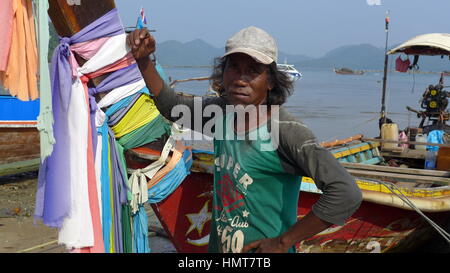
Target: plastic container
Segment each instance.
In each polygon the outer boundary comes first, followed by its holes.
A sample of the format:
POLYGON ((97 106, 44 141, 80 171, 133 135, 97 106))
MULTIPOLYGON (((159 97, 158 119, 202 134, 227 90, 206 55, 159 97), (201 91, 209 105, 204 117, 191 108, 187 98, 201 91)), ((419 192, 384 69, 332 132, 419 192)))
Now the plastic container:
POLYGON ((425 164, 424 168, 427 169, 435 169, 436 167, 436 160, 437 152, 432 150, 428 150, 425 159, 425 164))
MULTIPOLYGON (((417 134, 415 138, 415 141, 418 142, 422 142, 426 143, 427 141, 427 135, 423 134, 417 134)), ((426 150, 426 145, 417 145, 416 143, 415 148, 417 150, 426 150)))
MULTIPOLYGON (((381 128, 381 139, 386 140, 398 141, 398 135, 399 137, 398 129, 398 125, 394 123, 390 123, 392 124, 383 124, 381 128)), ((390 150, 394 149, 398 147, 398 143, 382 143, 381 148, 384 150, 390 150)))

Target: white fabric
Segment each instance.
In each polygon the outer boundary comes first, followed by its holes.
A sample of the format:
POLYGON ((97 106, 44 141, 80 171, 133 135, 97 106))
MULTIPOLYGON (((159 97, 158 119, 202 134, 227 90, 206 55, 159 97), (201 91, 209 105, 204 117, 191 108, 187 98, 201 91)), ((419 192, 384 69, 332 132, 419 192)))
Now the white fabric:
POLYGON ((68 150, 70 155, 67 159, 70 163, 69 177, 60 179, 69 179, 71 187, 71 206, 70 215, 66 217, 60 230, 58 239, 60 244, 65 244, 67 248, 79 248, 93 246, 94 240, 92 218, 90 211, 88 189, 87 161, 88 143, 88 127, 89 111, 83 85, 79 78, 72 84, 72 93, 68 111, 69 138, 70 138, 68 150))
POLYGON ((112 64, 126 56, 129 51, 130 51, 126 44, 126 34, 119 34, 121 35, 114 36, 107 40, 105 43, 96 54, 96 55, 86 62, 78 71, 83 74, 88 74, 97 71, 106 66, 112 64))

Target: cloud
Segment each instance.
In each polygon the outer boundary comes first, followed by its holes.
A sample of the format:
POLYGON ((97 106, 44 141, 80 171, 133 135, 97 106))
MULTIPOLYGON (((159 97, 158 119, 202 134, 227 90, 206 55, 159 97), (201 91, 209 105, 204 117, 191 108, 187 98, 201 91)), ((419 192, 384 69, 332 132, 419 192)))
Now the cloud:
POLYGON ((366 0, 368 5, 372 6, 376 5, 378 5, 376 6, 381 5, 381 0, 366 0))

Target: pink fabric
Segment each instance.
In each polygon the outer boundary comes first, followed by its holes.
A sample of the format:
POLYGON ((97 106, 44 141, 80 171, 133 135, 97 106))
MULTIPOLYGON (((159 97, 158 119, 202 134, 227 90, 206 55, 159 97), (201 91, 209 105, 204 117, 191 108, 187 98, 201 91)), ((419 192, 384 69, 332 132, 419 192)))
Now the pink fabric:
MULTIPOLYGON (((71 51, 76 53, 83 58, 87 60, 91 59, 110 38, 111 37, 103 37, 105 38, 101 38, 90 41, 80 43, 71 45, 70 48, 71 51)), ((77 68, 79 68, 79 65, 75 58, 74 54, 70 54, 69 61, 71 65, 72 69, 72 73, 75 78, 77 75, 77 68)))
POLYGON ((410 64, 410 63, 409 59, 403 60, 402 60, 400 56, 396 59, 396 71, 401 72, 407 72, 409 68, 410 64))
MULTIPOLYGON (((96 180, 94 159, 94 155, 92 139, 92 130, 88 130, 88 146, 87 155, 88 177, 88 186, 89 204, 92 220, 94 236, 94 246, 78 249, 74 249, 73 252, 78 253, 105 253, 103 238, 101 222, 100 209, 98 197, 97 180, 96 180)), ((81 80, 83 84, 85 93, 86 103, 89 104, 88 86, 87 85, 89 78, 85 77, 82 77, 81 80)), ((88 127, 91 128, 91 123, 89 118, 88 121, 88 127)))
POLYGON ((0 0, 0 17, 1 21, 0 26, 0 36, 2 41, 0 43, 0 71, 5 71, 7 66, 12 37, 12 30, 14 13, 12 3, 13 0, 0 0))
POLYGON ((70 46, 71 51, 73 51, 80 55, 83 58, 87 60, 91 59, 106 42, 106 41, 110 39, 110 37, 104 37, 102 38, 96 39, 91 41, 81 42, 83 43, 74 44, 70 46))

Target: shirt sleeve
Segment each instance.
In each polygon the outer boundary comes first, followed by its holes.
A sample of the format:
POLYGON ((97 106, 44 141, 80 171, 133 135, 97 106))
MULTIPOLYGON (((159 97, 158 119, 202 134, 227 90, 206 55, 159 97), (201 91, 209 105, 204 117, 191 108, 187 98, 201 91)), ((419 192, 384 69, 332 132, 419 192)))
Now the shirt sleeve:
POLYGON ((325 221, 337 225, 343 225, 346 219, 350 217, 359 207, 362 201, 362 194, 354 179, 329 151, 318 144, 314 135, 304 124, 297 120, 290 118, 286 119, 282 119, 283 115, 281 113, 279 123, 279 146, 278 151, 284 168, 287 172, 299 175, 311 177, 314 181, 316 185, 322 192, 321 196, 317 202, 313 205, 312 210, 315 215, 325 221))
POLYGON ((224 99, 220 97, 185 96, 177 93, 164 82, 163 87, 158 96, 154 98, 156 107, 165 118, 169 120, 185 127, 207 135, 212 136, 209 132, 204 132, 203 129, 205 124, 222 112, 225 107, 226 103, 224 99), (205 114, 205 109, 208 113, 205 114), (208 106, 210 110, 206 109, 208 106))

